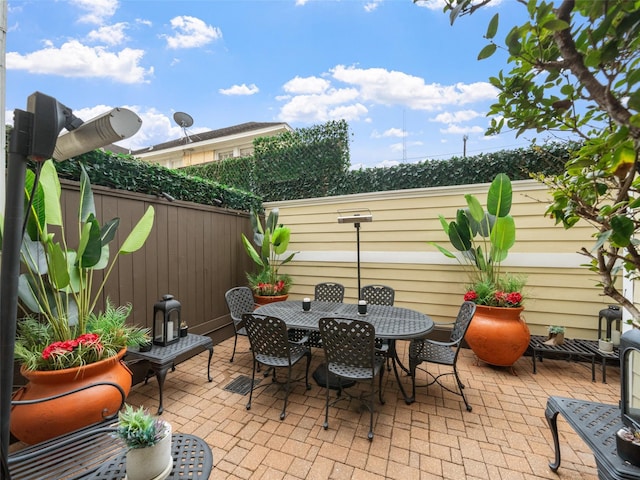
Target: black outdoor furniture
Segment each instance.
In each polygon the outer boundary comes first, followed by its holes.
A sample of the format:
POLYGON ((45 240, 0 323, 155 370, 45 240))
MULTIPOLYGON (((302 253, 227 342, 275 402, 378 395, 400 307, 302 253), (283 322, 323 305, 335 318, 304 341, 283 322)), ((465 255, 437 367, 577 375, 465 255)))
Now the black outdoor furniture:
MULTIPOLYGON (((289 341, 286 324, 283 320, 270 316, 248 313, 244 313, 243 318, 249 339, 253 356, 252 381, 249 399, 246 407, 248 411, 251 407, 253 391, 259 386, 255 386, 255 373, 260 364, 270 367, 273 373, 273 382, 276 383, 276 373, 278 368, 287 368, 287 379, 284 383, 285 391, 284 405, 280 417, 282 421, 285 417, 289 393, 291 389, 292 377, 292 367, 303 358, 306 357, 305 384, 308 391, 311 387, 308 380, 311 357, 311 353, 303 338, 300 343, 294 343, 289 341)), ((263 384, 258 387, 268 386, 270 384, 263 384)))
POLYGON ((532 351, 533 373, 537 373, 536 359, 542 361, 544 355, 550 355, 559 356, 570 360, 576 358, 591 361, 592 381, 595 381, 595 353, 579 341, 575 339, 569 339, 565 338, 563 344, 559 345, 552 345, 544 344, 548 337, 537 335, 531 335, 529 347, 532 351))
MULTIPOLYGON (((172 435, 172 448, 173 468, 167 479, 184 479, 205 480, 209 479, 213 466, 213 455, 210 446, 201 438, 194 435, 177 433, 172 435)), ((90 476, 91 480, 119 480, 125 478, 126 468, 125 456, 127 451, 123 450, 119 454, 107 461, 90 476)))
POLYGON ((391 287, 384 285, 366 285, 361 288, 360 295, 360 300, 365 300, 368 304, 383 305, 387 305, 391 306, 394 304, 395 294, 395 290, 391 287))
POLYGON ((345 289, 343 285, 339 283, 331 282, 323 282, 315 285, 314 292, 314 300, 318 301, 337 302, 343 302, 345 289))
POLYGON ((608 362, 620 367, 619 348, 614 346, 613 352, 605 352, 598 349, 599 342, 596 340, 588 340, 578 339, 577 342, 587 350, 593 353, 595 357, 599 359, 601 363, 602 382, 606 384, 606 370, 608 362))
MULTIPOLYGON (((363 320, 357 320, 338 318, 320 318, 319 323, 319 329, 325 354, 327 377, 330 373, 340 379, 344 379, 351 382, 370 382, 369 401, 364 403, 370 412, 370 423, 368 435, 369 440, 373 439, 373 425, 375 386, 375 377, 379 377, 379 385, 378 389, 380 403, 385 404, 382 392, 382 382, 384 371, 384 358, 376 355, 375 340, 375 329, 372 324, 363 320)), ((326 404, 324 430, 328 429, 329 407, 336 404, 342 397, 343 389, 339 388, 336 400, 330 403, 330 389, 326 387, 326 404)))
POLYGON ((207 378, 210 383, 212 379, 210 372, 211 361, 213 353, 213 343, 211 337, 193 334, 189 334, 185 337, 180 337, 178 342, 165 346, 153 345, 149 351, 138 351, 134 349, 128 349, 126 357, 127 360, 140 361, 144 360, 148 362, 157 379, 159 390, 159 400, 158 415, 162 414, 163 410, 163 388, 166 376, 170 368, 174 371, 176 365, 206 350, 210 351, 207 366, 207 378))
POLYGON ((457 360, 462 341, 475 312, 477 306, 472 302, 464 302, 461 306, 451 331, 449 341, 444 342, 428 339, 422 339, 412 340, 409 349, 409 368, 412 381, 412 398, 406 403, 411 403, 415 400, 416 390, 416 369, 423 361, 452 367, 452 371, 445 372, 436 376, 427 369, 423 369, 432 379, 429 383, 420 386, 427 387, 437 382, 441 387, 450 392, 461 396, 468 412, 472 410, 464 394, 464 386, 459 377, 457 369, 457 360), (454 375, 458 391, 452 389, 440 382, 440 378, 446 375, 454 375))
POLYGON ((593 452, 598 472, 598 477, 603 480, 632 479, 640 479, 640 468, 632 465, 625 461, 617 455, 615 434, 623 426, 621 412, 619 406, 553 396, 548 398, 545 415, 553 437, 555 456, 554 461, 549 463, 551 470, 556 472, 560 466, 561 458, 557 420, 558 414, 562 415, 573 429, 589 447, 593 452))
POLYGON ((238 335, 247 336, 242 317, 243 314, 253 312, 256 307, 251 289, 246 286, 230 288, 225 294, 225 299, 229 309, 234 328, 234 334, 235 334, 233 351, 230 362, 233 362, 235 355, 238 337, 238 335))
MULTIPOLYGON (((319 331, 318 321, 324 317, 336 317, 354 319, 364 319, 374 326, 377 338, 395 340, 408 340, 424 337, 431 332, 434 326, 433 320, 426 314, 413 310, 396 306, 374 305, 369 305, 366 316, 359 315, 357 304, 312 301, 310 311, 302 311, 302 302, 296 301, 284 301, 261 306, 257 309, 256 313, 275 316, 285 321, 288 328, 293 328, 314 331, 319 331)), ((397 366, 398 360, 394 341, 392 342, 390 352, 395 376, 406 401, 408 397, 402 385, 397 366)))

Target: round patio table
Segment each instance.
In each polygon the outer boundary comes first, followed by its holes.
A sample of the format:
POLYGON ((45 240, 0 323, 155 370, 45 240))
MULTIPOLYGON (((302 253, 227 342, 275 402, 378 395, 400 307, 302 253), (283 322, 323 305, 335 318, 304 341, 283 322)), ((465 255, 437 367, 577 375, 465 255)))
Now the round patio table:
POLYGON ((434 321, 427 315, 417 311, 400 307, 369 304, 365 315, 358 314, 358 304, 312 301, 310 310, 306 311, 302 310, 302 301, 285 301, 283 302, 276 302, 258 307, 254 313, 280 318, 285 322, 288 328, 315 331, 319 330, 318 324, 321 317, 335 317, 365 320, 374 325, 376 338, 391 340, 389 347, 395 375, 400 389, 406 402, 409 403, 410 399, 403 388, 397 366, 399 365, 405 370, 398 357, 395 344, 395 340, 409 340, 424 337, 434 329, 434 321))

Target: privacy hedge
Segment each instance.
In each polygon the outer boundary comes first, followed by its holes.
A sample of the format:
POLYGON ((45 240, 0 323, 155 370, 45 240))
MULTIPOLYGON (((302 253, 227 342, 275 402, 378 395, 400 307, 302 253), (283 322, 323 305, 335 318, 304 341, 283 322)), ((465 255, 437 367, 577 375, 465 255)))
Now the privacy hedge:
POLYGON ((219 206, 246 211, 262 209, 262 200, 256 195, 206 179, 190 176, 178 170, 173 170, 138 160, 130 156, 96 150, 79 156, 77 159, 55 163, 60 177, 78 181, 80 175, 79 162, 83 163, 93 184, 153 195, 168 194, 175 199, 215 206, 219 206))

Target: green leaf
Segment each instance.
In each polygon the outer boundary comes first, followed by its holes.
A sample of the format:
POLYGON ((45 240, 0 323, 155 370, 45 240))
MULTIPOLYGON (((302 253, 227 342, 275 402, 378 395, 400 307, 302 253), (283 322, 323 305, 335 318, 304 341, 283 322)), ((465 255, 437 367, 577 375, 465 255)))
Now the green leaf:
POLYGON ((67 269, 67 260, 66 255, 59 243, 48 242, 47 245, 48 271, 49 280, 54 287, 59 290, 66 288, 69 283, 69 273, 67 269))
POLYGON ((476 222, 480 223, 484 219, 485 215, 484 209, 478 200, 475 196, 467 193, 464 197, 467 203, 470 215, 476 222))
POLYGON ((570 26, 566 21, 558 19, 552 19, 547 21, 542 24, 542 28, 550 30, 555 32, 556 31, 560 31, 568 29, 570 26))
POLYGON ((115 237, 119 224, 120 218, 114 218, 105 224, 101 229, 101 242, 103 246, 111 242, 115 237))
POLYGON ((61 199, 61 189, 56 169, 52 160, 47 160, 42 166, 39 180, 44 193, 44 197, 46 217, 46 224, 53 225, 62 226, 62 215, 60 197, 61 199))
POLYGON ((251 243, 244 234, 241 234, 242 238, 243 246, 244 244, 245 249, 254 262, 264 268, 266 267, 261 256, 257 252, 251 243))
POLYGON ((79 248, 78 247, 79 263, 79 267, 84 269, 91 268, 97 264, 101 258, 102 248, 101 233, 99 224, 96 218, 90 213, 87 223, 83 226, 82 235, 79 248))
POLYGON ((634 232, 634 222, 627 217, 618 215, 611 218, 612 236, 611 234, 610 240, 613 245, 619 247, 625 247, 629 245, 634 232))
POLYGON ((449 225, 449 239, 452 244, 457 250, 462 251, 467 251, 471 249, 472 245, 469 227, 465 216, 460 225, 452 221, 449 225))
POLYGON ((433 242, 426 242, 429 244, 435 247, 443 254, 447 257, 450 258, 457 258, 456 255, 451 252, 443 247, 433 242))
POLYGON ((128 254, 136 251, 143 246, 150 233, 153 226, 154 218, 154 207, 149 206, 142 218, 138 222, 123 243, 118 253, 121 254, 128 254))
POLYGON ((487 209, 489 213, 498 217, 503 217, 509 214, 512 203, 512 186, 509 178, 505 173, 501 173, 496 175, 489 188, 487 199, 487 209))
POLYGON ((490 237, 492 245, 499 250, 506 252, 514 245, 516 232, 515 221, 511 216, 506 216, 502 217, 498 217, 491 232, 491 236, 490 237))
POLYGON ((490 57, 494 54, 497 49, 496 45, 492 43, 493 44, 486 45, 479 53, 477 57, 477 60, 482 60, 490 57))
POLYGON ((498 27, 499 23, 499 15, 497 12, 492 18, 489 23, 485 36, 488 40, 494 38, 497 32, 498 27))
POLYGON ((84 165, 80 164, 81 171, 80 180, 80 193, 79 222, 86 222, 90 215, 95 216, 95 205, 90 180, 85 168, 84 165))
POLYGON ((271 237, 271 242, 273 246, 274 252, 278 255, 283 254, 287 249, 290 239, 290 229, 287 227, 277 227, 271 237))

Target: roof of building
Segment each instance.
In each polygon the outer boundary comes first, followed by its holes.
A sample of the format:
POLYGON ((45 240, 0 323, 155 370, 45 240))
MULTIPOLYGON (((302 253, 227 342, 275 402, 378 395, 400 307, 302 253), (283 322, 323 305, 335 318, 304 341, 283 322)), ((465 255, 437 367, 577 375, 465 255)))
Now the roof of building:
MULTIPOLYGON (((238 125, 189 135, 190 141, 190 145, 203 141, 249 132, 266 128, 279 126, 288 124, 282 122, 247 122, 238 125)), ((177 147, 185 144, 185 138, 180 138, 141 149, 130 152, 133 155, 177 147)), ((115 152, 117 150, 111 150, 115 152)))

